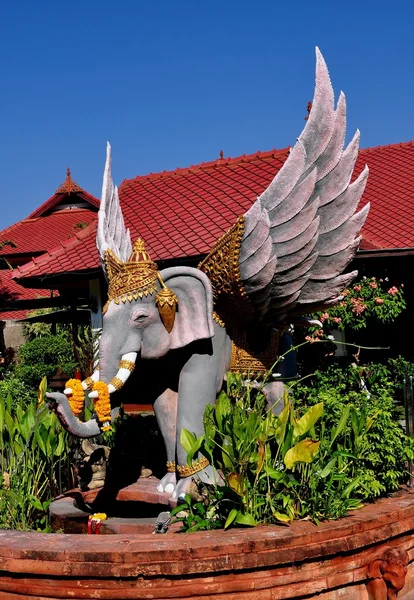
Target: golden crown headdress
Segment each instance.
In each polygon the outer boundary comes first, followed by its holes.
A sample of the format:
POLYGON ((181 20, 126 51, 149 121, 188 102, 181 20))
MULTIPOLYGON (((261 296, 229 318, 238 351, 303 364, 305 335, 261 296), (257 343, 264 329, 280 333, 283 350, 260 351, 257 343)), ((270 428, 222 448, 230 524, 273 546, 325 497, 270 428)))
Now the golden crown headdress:
POLYGON ((109 283, 108 300, 103 310, 104 315, 112 299, 116 304, 130 302, 157 292, 155 300, 162 320, 168 332, 172 331, 178 300, 176 294, 165 285, 156 263, 152 261, 145 249, 144 241, 139 237, 134 244, 132 252, 128 260, 124 262, 118 259, 111 249, 106 250, 104 255, 105 267, 109 283), (161 286, 161 291, 157 287, 157 280, 161 286))

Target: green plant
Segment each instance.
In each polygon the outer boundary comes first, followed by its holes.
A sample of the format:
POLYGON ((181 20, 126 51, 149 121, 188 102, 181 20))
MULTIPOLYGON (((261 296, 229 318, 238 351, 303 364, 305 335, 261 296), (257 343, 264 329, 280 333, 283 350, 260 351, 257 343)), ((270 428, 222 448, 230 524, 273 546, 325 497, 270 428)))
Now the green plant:
MULTIPOLYGON (((10 395, 0 398, 0 527, 22 530, 35 529, 41 531, 49 531, 47 510, 53 496, 64 491, 64 473, 68 456, 68 434, 63 430, 54 414, 50 412, 44 404, 37 408, 37 399, 24 406, 14 403, 10 395)), ((46 389, 46 381, 43 380, 39 393, 41 400, 46 389)))
POLYGON ((78 364, 75 358, 72 345, 68 340, 66 336, 60 333, 60 334, 36 338, 24 344, 19 348, 17 358, 17 364, 15 370, 16 375, 27 385, 36 389, 40 379, 45 376, 49 378, 54 375, 60 366, 63 372, 71 378, 78 364))
POLYGON ((14 410, 19 404, 23 409, 28 405, 34 402, 36 398, 36 391, 23 382, 15 373, 13 369, 9 369, 5 374, 3 379, 0 382, 0 397, 2 398, 11 397, 12 407, 14 410))
MULTIPOLYGON (((312 407, 298 418, 290 401, 285 397, 285 406, 278 417, 266 408, 266 401, 261 391, 244 383, 241 376, 227 373, 227 392, 222 392, 214 406, 207 406, 204 416, 205 434, 199 437, 183 429, 181 435, 181 443, 188 453, 189 465, 197 452, 203 453, 215 467, 220 469, 224 476, 226 485, 215 491, 215 501, 209 505, 209 510, 215 509, 215 520, 224 521, 225 529, 233 524, 253 526, 265 522, 289 522, 303 513, 301 492, 308 486, 309 466, 317 455, 320 443, 313 434, 315 423, 322 417, 323 407, 322 403, 312 407)), ((201 521, 196 525, 201 528, 201 521)))
MULTIPOLYGON (((359 478, 353 494, 362 500, 371 500, 381 495, 394 491, 407 479, 406 460, 410 457, 414 447, 413 441, 406 436, 400 424, 401 412, 394 400, 396 391, 395 383, 387 366, 380 364, 373 364, 363 366, 349 365, 344 368, 339 365, 332 365, 323 372, 319 371, 311 378, 292 387, 291 394, 297 406, 302 406, 304 410, 316 403, 324 401, 325 411, 323 423, 326 431, 335 429, 341 420, 345 411, 349 410, 349 416, 345 423, 342 433, 337 439, 337 446, 356 457, 357 461, 347 475, 348 479, 359 478), (358 420, 363 420, 370 425, 355 445, 350 446, 350 438, 358 420)), ((318 425, 315 432, 323 437, 318 425)), ((325 447, 322 440, 322 454, 325 447)))
POLYGON ((351 366, 331 366, 324 372, 316 372, 311 379, 293 382, 281 413, 277 416, 267 409, 263 393, 232 373, 227 375, 227 391, 220 394, 215 406, 207 406, 204 416, 204 434, 198 437, 183 429, 180 441, 188 454, 189 465, 198 452, 202 454, 223 474, 225 485, 206 486, 206 502, 193 501, 189 496, 173 513, 178 514, 185 509, 179 518, 185 531, 235 525, 255 525, 259 523, 287 522, 300 518, 310 518, 316 522, 325 519, 336 519, 361 506, 363 501, 369 501, 395 490, 407 480, 406 461, 414 458, 414 441, 406 436, 398 421, 400 415, 393 399, 395 386, 385 365, 351 366))

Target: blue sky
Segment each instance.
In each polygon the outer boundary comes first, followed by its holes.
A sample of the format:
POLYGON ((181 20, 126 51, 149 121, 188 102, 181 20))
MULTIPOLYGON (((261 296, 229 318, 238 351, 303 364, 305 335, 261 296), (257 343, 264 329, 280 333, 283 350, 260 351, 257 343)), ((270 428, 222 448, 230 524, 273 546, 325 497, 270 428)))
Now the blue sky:
POLYGON ((303 127, 306 105, 313 95, 314 46, 318 44, 327 60, 336 94, 343 88, 348 100, 348 136, 360 127, 362 148, 414 139, 414 4, 411 0, 388 3, 369 0, 341 2, 327 1, 282 3, 275 0, 228 0, 224 2, 115 0, 73 0, 69 2, 18 0, 3 5, 0 41, 0 61, 2 74, 0 148, 2 195, 0 230, 23 218, 54 193, 70 165, 74 179, 89 192, 99 197, 107 138, 112 144, 115 182, 145 173, 168 170, 218 158, 221 148, 227 157, 285 147, 293 143, 303 127))

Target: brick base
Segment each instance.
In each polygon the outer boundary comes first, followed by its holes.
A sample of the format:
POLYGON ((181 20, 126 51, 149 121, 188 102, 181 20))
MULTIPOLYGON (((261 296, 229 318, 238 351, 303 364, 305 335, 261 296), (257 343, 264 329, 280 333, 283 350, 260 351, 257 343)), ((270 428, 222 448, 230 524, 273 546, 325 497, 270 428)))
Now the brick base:
POLYGON ((121 533, 113 535, 39 534, 4 530, 0 532, 0 600, 11 599, 54 600, 66 598, 77 600, 92 598, 111 600, 150 599, 166 600, 173 598, 192 600, 278 600, 314 598, 321 600, 370 600, 366 587, 368 565, 390 548, 404 549, 408 553, 409 561, 405 585, 398 595, 399 600, 414 599, 414 494, 407 490, 356 511, 343 520, 323 523, 318 527, 308 522, 297 522, 290 526, 271 526, 185 534, 169 533, 162 535, 121 533))

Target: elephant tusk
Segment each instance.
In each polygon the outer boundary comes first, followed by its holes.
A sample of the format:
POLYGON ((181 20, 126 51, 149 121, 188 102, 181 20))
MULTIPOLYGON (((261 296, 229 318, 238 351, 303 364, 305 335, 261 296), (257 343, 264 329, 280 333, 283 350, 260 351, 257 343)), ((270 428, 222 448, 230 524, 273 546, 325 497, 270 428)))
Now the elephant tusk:
POLYGON ((135 367, 136 360, 137 356, 136 352, 125 353, 121 358, 118 371, 116 375, 110 382, 108 385, 108 390, 109 394, 110 394, 117 390, 121 389, 128 379, 135 367))

